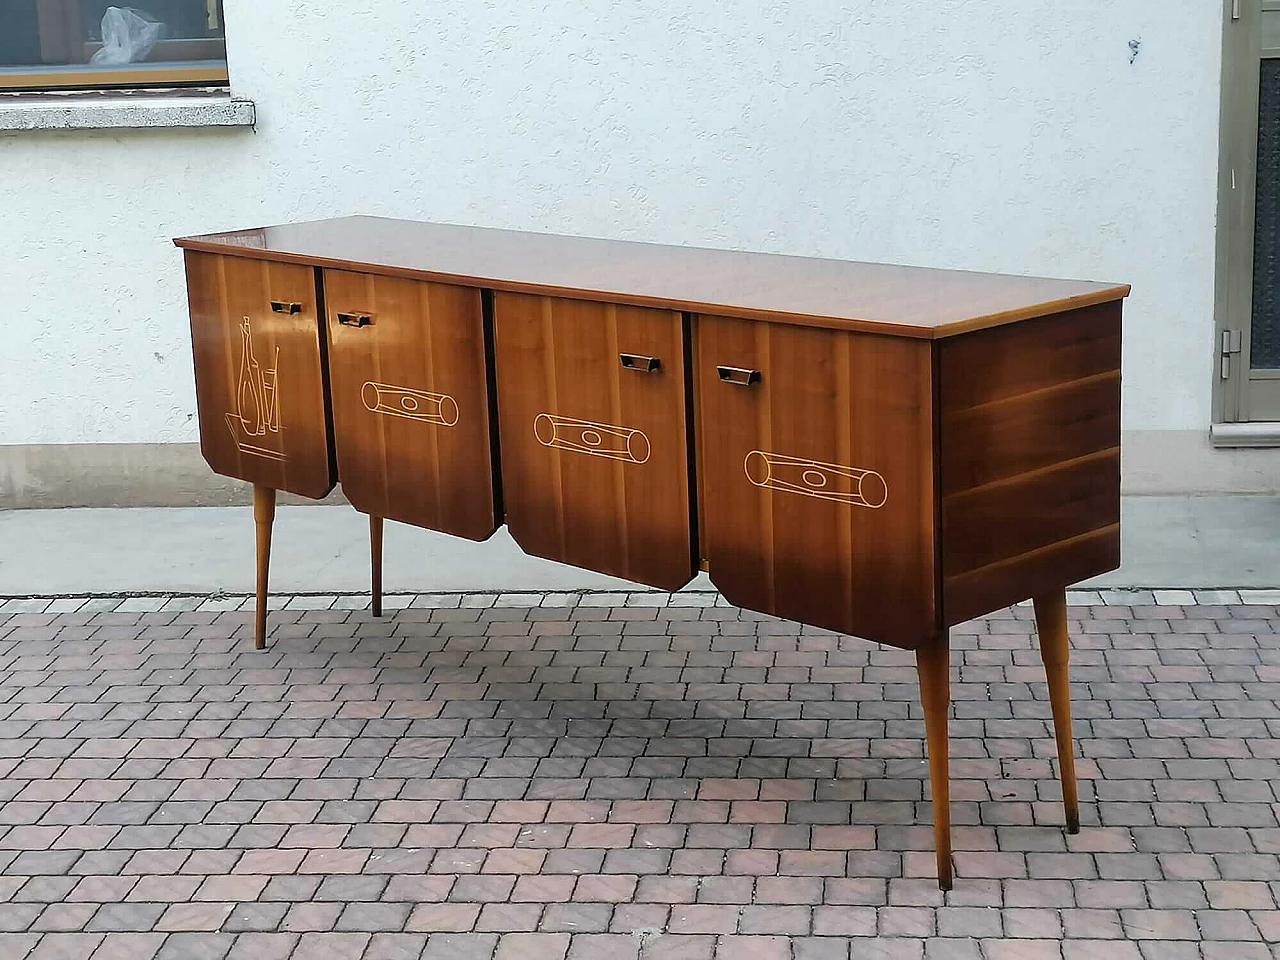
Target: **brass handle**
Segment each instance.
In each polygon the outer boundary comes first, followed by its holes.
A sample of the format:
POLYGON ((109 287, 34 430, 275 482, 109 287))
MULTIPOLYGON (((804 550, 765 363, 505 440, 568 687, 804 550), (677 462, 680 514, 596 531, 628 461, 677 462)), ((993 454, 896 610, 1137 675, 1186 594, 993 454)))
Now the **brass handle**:
POLYGON ((289 302, 274 300, 270 301, 271 310, 276 313, 291 315, 295 315, 300 313, 302 309, 302 304, 298 302, 289 302))
POLYGON ((338 312, 337 317, 339 324, 356 327, 362 327, 371 324, 372 320, 371 315, 364 313, 358 313, 338 312))
POLYGON ((716 369, 720 380, 727 383, 745 386, 750 386, 761 382, 761 372, 756 370, 718 365, 716 369))
POLYGON ((619 355, 622 367, 643 372, 653 372, 659 370, 661 366, 661 362, 659 358, 650 357, 624 353, 619 355))

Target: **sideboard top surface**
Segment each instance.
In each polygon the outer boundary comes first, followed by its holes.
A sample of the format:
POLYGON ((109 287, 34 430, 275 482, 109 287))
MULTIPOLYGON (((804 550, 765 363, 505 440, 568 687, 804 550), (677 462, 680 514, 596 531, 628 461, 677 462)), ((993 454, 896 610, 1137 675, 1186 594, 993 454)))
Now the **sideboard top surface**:
POLYGON ((196 251, 341 268, 510 291, 635 304, 688 311, 933 339, 1125 298, 1129 285, 1028 277, 574 237, 360 216, 179 238, 176 245, 196 251))

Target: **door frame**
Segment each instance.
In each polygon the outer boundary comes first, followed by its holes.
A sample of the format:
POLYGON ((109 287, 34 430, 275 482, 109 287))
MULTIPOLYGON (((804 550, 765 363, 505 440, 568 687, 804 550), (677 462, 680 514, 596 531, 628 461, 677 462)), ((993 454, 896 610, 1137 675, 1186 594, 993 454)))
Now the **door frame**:
MULTIPOLYGON (((1250 339, 1252 308, 1260 64, 1263 57, 1262 18, 1264 9, 1280 18, 1280 0, 1224 0, 1216 258, 1212 435, 1217 445, 1238 445, 1247 438, 1248 445, 1280 445, 1280 423, 1275 430, 1259 430, 1259 388, 1280 391, 1280 377, 1250 375, 1250 339), (1250 430, 1230 429, 1245 423, 1255 424, 1250 430), (1273 433, 1274 441, 1265 441, 1273 433)), ((1270 420, 1280 419, 1280 414, 1272 413, 1270 420)))

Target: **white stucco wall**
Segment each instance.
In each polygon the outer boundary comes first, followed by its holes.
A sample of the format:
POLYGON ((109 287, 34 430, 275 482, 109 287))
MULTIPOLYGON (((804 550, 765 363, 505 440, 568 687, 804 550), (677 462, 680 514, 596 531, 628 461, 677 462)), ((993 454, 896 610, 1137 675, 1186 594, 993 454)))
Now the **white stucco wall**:
POLYGON ((590 0, 544 6, 473 0, 225 3, 233 92, 258 102, 258 130, 0 133, 0 284, 4 337, 0 352, 0 443, 160 442, 196 439, 181 258, 168 239, 178 234, 359 213, 800 254, 1132 282, 1126 325, 1125 426, 1132 430, 1204 430, 1209 424, 1221 15, 1217 0, 713 0, 688 7, 654 0, 590 0))

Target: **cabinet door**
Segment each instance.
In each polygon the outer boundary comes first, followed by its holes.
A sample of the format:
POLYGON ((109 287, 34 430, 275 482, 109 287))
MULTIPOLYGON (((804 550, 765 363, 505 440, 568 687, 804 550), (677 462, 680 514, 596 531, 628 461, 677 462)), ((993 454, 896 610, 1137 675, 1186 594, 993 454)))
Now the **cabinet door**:
POLYGON ((499 522, 490 446, 490 412, 481 293, 477 289, 326 269, 324 283, 329 336, 329 361, 339 479, 349 500, 360 511, 476 540, 489 538, 499 522))
POLYGON ((736 605, 908 648, 925 641, 936 627, 934 541, 932 365, 929 342, 707 316, 696 317, 699 463, 704 552, 712 581, 736 605))
POLYGON ((185 255, 202 453, 214 472, 308 497, 323 498, 334 485, 314 271, 310 267, 187 251, 185 255))
POLYGON ((507 522, 514 538, 527 553, 669 589, 684 586, 694 575, 689 484, 690 456, 687 431, 685 337, 682 316, 675 312, 499 292, 495 294, 494 321, 500 439, 507 522))

